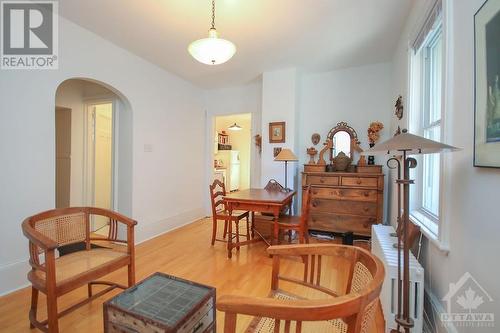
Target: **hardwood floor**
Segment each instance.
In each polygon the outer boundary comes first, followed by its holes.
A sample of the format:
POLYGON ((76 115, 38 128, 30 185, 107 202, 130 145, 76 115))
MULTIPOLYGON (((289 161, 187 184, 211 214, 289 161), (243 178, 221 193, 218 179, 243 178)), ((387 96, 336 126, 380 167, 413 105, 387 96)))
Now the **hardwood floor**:
MULTIPOLYGON (((228 294, 238 294, 254 296, 266 296, 270 288, 271 260, 266 254, 264 242, 242 247, 238 254, 236 251, 231 260, 227 258, 225 243, 216 242, 215 246, 210 247, 211 227, 211 220, 203 219, 145 242, 136 247, 136 280, 140 281, 156 271, 162 272, 216 287, 217 295, 228 294)), ((29 329, 28 312, 30 304, 30 288, 26 288, 0 298, 0 332, 37 332, 29 329)), ((103 332, 102 303, 121 291, 117 290, 109 293, 80 308, 59 320, 60 332, 103 332)), ((87 291, 85 287, 76 290, 60 298, 59 309, 63 309, 86 297, 87 291)), ((126 268, 109 275, 104 279, 126 284, 127 276, 126 268)), ((40 294, 38 319, 46 318, 44 294, 40 294)), ((383 316, 378 310, 374 332, 384 332, 383 316)), ((238 320, 238 331, 243 331, 250 319, 240 316, 238 320)), ((222 332, 224 314, 217 312, 217 331, 222 332)), ((290 262, 290 270, 298 269, 298 263, 290 262)))

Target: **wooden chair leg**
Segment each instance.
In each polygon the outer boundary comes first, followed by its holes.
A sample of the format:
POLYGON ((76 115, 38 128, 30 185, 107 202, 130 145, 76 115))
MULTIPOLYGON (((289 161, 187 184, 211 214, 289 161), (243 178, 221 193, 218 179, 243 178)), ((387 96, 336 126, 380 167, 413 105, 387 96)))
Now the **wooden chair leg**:
POLYGON ((30 328, 32 329, 36 327, 32 324, 31 319, 32 317, 35 321, 37 317, 37 309, 39 290, 33 287, 32 288, 31 302, 30 315, 30 328))
POLYGON ((135 261, 132 257, 131 263, 128 266, 128 287, 131 287, 135 285, 135 261))
POLYGON ((239 225, 239 221, 237 221, 239 220, 235 221, 236 227, 236 241, 238 245, 237 246, 237 251, 241 250, 240 249, 239 242, 240 242, 239 238, 240 230, 239 225))
POLYGON ((247 214, 246 219, 246 231, 247 229, 246 236, 247 240, 250 240, 250 230, 249 217, 247 214))
POLYGON ((89 298, 92 297, 92 286, 89 282, 87 285, 88 296, 89 298))
POLYGON ((254 239, 255 237, 255 223, 254 225, 255 218, 255 214, 253 211, 251 214, 252 218, 251 219, 251 238, 254 239))
POLYGON ((228 258, 231 259, 232 257, 232 246, 233 248, 232 241, 232 233, 233 235, 232 227, 232 223, 230 220, 230 223, 228 225, 228 238, 227 242, 228 258))
POLYGON ((213 246, 215 242, 217 230, 217 219, 214 218, 213 221, 212 237, 211 241, 211 245, 213 246))
POLYGON ((234 333, 236 332, 237 314, 235 313, 230 313, 226 312, 225 314, 224 323, 224 333, 234 333))
POLYGON ((50 292, 48 292, 47 297, 47 305, 48 327, 48 333, 59 333, 58 326, 58 317, 57 302, 57 298, 55 294, 50 292))
POLYGON ((224 227, 223 239, 225 239, 227 237, 228 229, 228 222, 229 221, 225 220, 224 227))

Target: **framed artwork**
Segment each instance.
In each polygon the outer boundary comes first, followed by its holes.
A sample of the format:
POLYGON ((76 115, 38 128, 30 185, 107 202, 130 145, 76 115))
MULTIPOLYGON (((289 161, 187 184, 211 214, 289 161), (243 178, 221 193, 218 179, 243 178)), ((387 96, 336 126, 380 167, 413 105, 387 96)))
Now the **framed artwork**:
POLYGON ((491 167, 500 168, 500 48, 500 1, 492 0, 487 0, 474 16, 475 50, 475 78, 474 82, 475 90, 474 151, 474 166, 479 167, 491 167))
POLYGON ((282 150, 282 147, 274 147, 273 150, 273 155, 275 159, 282 150))
POLYGON ((273 123, 269 123, 269 142, 272 143, 285 143, 285 122, 271 122, 273 123))

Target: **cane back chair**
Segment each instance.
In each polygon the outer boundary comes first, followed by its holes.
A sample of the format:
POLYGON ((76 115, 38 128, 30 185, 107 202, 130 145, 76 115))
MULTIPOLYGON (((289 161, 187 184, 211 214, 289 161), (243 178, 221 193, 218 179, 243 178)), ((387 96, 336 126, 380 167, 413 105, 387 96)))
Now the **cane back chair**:
POLYGON ((115 288, 125 289, 127 287, 113 282, 95 280, 122 267, 128 266, 128 287, 135 284, 134 235, 134 227, 138 222, 118 213, 105 209, 89 207, 73 207, 46 211, 27 218, 22 223, 23 234, 28 238, 31 270, 28 274, 28 279, 32 285, 31 307, 29 313, 30 328, 35 327, 45 332, 58 333, 58 319, 79 307, 115 288), (58 313, 57 298, 75 289, 87 285, 88 297, 80 302, 58 313), (94 217, 109 219, 109 231, 107 236, 99 236, 91 232, 91 220, 94 217), (41 321, 37 320, 38 292, 46 293, 47 309, 47 320, 41 321), (107 285, 108 287, 93 295, 92 286, 97 284, 107 285), (126 226, 126 240, 120 238, 119 224, 126 226), (56 259, 56 251, 62 255, 56 259), (68 251, 68 247, 73 247, 73 251, 68 251))
POLYGON ((379 302, 379 297, 384 277, 384 267, 380 260, 366 250, 354 246, 325 244, 293 244, 268 247, 268 253, 273 256, 273 262, 271 282, 271 290, 267 298, 223 295, 218 299, 217 309, 225 313, 224 326, 224 333, 236 333, 238 315, 248 315, 254 317, 245 331, 239 328, 237 332, 279 332, 290 333, 319 332, 364 333, 370 332, 379 302), (319 294, 319 297, 305 297, 299 291, 310 291, 305 295, 319 294), (299 265, 294 275, 289 263, 299 265), (294 257, 299 260, 285 260, 294 257), (333 283, 336 287, 332 288, 333 283))

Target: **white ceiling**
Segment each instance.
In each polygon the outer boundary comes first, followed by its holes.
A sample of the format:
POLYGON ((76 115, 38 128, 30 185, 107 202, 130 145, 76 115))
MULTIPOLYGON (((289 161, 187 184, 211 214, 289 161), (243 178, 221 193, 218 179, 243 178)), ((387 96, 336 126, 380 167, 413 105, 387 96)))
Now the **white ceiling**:
POLYGON ((221 36, 232 41, 237 47, 237 53, 229 62, 216 66, 209 66, 198 63, 187 52, 187 46, 193 40, 206 37, 210 24, 211 0, 65 0, 59 2, 61 15, 124 48, 202 87, 212 88, 245 83, 253 80, 266 71, 295 66, 313 71, 322 71, 387 61, 391 59, 404 22, 415 0, 217 0, 216 27, 221 36))

